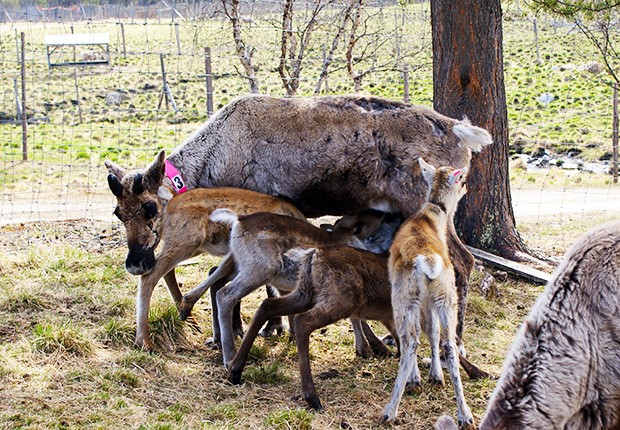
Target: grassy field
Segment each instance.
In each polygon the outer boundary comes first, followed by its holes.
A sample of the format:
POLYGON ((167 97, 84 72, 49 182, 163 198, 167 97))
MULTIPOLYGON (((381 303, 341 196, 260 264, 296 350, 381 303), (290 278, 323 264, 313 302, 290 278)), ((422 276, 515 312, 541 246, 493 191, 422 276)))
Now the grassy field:
MULTIPOLYGON (((150 321, 158 352, 146 353, 132 348, 134 332, 133 312, 137 278, 128 275, 122 267, 126 251, 121 227, 107 223, 89 222, 67 222, 5 226, 0 229, 0 349, 0 428, 89 428, 94 429, 127 428, 139 429, 228 428, 320 429, 335 428, 430 428, 435 419, 443 414, 455 415, 456 408, 451 384, 441 387, 424 385, 423 393, 404 395, 398 422, 390 427, 377 421, 390 394, 398 365, 396 357, 363 359, 355 357, 351 326, 345 321, 314 334, 311 343, 312 364, 317 388, 326 409, 323 413, 309 412, 300 396, 295 346, 285 336, 257 340, 241 387, 230 386, 226 381, 220 353, 203 344, 210 335, 210 304, 206 301, 198 302, 192 323, 181 323, 165 287, 156 288, 150 321)), ((473 275, 466 326, 466 344, 472 361, 496 376, 515 330, 542 288, 510 278, 496 282, 496 294, 486 299, 478 293, 479 271, 473 275)), ((464 375, 465 397, 479 421, 494 385, 494 380, 471 381, 464 375)), ((203 257, 178 269, 184 291, 200 282, 215 260, 203 257)), ((246 324, 265 292, 259 291, 244 301, 243 314, 246 324)), ((429 356, 428 344, 423 340, 421 358, 429 356)), ((422 365, 423 379, 428 370, 422 365)))

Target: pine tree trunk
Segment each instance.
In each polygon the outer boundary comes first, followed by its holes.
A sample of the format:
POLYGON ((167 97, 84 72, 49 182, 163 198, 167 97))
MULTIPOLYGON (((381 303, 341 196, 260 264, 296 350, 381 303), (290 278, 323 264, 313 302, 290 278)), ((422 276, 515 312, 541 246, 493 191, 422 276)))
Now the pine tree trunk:
POLYGON ((437 111, 451 117, 460 118, 467 116, 473 124, 486 128, 492 134, 494 141, 492 146, 473 156, 468 182, 468 192, 461 203, 455 222, 460 237, 468 244, 510 258, 515 258, 525 247, 516 230, 510 191, 508 165, 508 129, 504 82, 502 43, 502 20, 500 0, 432 0, 431 5, 433 56, 434 106, 437 111))

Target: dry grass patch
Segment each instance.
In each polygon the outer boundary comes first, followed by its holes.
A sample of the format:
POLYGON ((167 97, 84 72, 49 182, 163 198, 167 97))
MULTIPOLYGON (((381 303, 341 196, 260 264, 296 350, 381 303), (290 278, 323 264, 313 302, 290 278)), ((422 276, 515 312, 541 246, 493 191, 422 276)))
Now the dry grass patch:
MULTIPOLYGON (((325 409, 324 413, 309 412, 301 396, 295 344, 285 335, 256 340, 241 387, 228 384, 220 352, 204 345, 211 332, 211 311, 207 296, 197 304, 191 322, 181 322, 162 281, 155 290, 149 319, 157 350, 152 353, 133 349, 135 295, 138 278, 127 275, 122 267, 126 252, 124 242, 112 247, 96 238, 106 226, 89 220, 81 227, 76 222, 53 229, 42 225, 21 227, 20 234, 29 234, 29 228, 44 232, 54 230, 54 235, 40 234, 51 260, 33 254, 38 242, 11 251, 11 262, 0 271, 0 284, 7 293, 0 301, 0 377, 3 405, 0 411, 0 428, 23 428, 244 429, 285 428, 426 429, 442 414, 456 415, 452 386, 424 386, 422 393, 404 395, 398 424, 383 426, 377 421, 391 392, 398 367, 397 357, 362 359, 354 355, 352 326, 346 320, 313 333, 310 344, 313 375, 325 409), (104 273, 108 276, 98 280, 92 273, 104 273), (78 239, 68 232, 79 231, 78 239)), ((473 276, 469 310, 466 321, 465 340, 471 360, 484 369, 498 375, 505 353, 520 322, 542 288, 510 279, 497 285, 498 296, 488 300, 478 294, 476 286, 481 276, 473 276)), ((479 421, 495 382, 491 380, 471 381, 464 377, 465 396, 479 421)), ((178 270, 184 292, 203 280, 214 259, 200 258, 178 270)), ((242 317, 246 325, 265 294, 261 288, 242 302, 242 317)), ((419 357, 430 356, 428 345, 424 338, 419 357)), ((381 336, 387 332, 380 324, 372 324, 381 336)), ((425 379, 429 370, 422 365, 421 373, 425 379)), ((4 242, 4 230, 0 227, 0 242, 4 242)))

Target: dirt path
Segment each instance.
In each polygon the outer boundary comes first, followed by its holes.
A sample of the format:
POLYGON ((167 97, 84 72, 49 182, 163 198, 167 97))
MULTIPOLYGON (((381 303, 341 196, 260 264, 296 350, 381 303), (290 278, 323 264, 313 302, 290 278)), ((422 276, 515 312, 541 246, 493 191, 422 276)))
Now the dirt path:
MULTIPOLYGON (((518 221, 526 218, 551 215, 574 214, 602 211, 620 213, 620 190, 613 188, 591 188, 589 189, 552 190, 512 190, 512 196, 515 215, 518 221)), ((0 225, 47 220, 62 220, 83 218, 109 221, 113 219, 112 214, 115 203, 112 195, 76 197, 59 201, 51 199, 46 200, 44 196, 39 196, 38 201, 29 200, 26 195, 22 197, 6 196, 0 201, 0 225)))

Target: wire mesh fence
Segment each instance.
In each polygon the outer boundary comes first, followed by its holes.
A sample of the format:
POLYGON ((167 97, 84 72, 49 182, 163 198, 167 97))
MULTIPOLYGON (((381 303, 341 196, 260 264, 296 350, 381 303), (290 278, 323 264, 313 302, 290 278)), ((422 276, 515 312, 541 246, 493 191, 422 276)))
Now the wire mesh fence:
MULTIPOLYGON (((251 81, 240 57, 251 60, 258 92, 283 96, 298 72, 296 95, 349 93, 357 90, 432 107, 432 55, 429 3, 376 3, 366 5, 360 16, 360 25, 351 39, 351 23, 342 19, 352 2, 329 2, 316 13, 316 3, 296 3, 287 47, 283 50, 282 2, 263 0, 239 3, 236 35, 233 31, 231 13, 218 2, 161 3, 156 6, 94 6, 64 9, 3 10, 0 26, 0 144, 2 148, 0 224, 85 217, 110 220, 114 201, 107 187, 104 160, 110 159, 129 168, 145 166, 160 149, 171 150, 208 118, 208 101, 217 110, 235 97, 249 92, 251 81), (107 35, 107 45, 82 43, 96 41, 93 35, 107 35), (67 44, 50 45, 54 38, 65 37, 67 44), (24 158, 24 117, 28 150, 24 158), (320 79, 323 70, 328 72, 324 81, 320 79), (25 41, 22 55, 21 33, 25 41)), ((504 24, 505 78, 513 159, 510 172, 514 208, 519 227, 530 243, 551 252, 564 250, 576 234, 599 222, 620 217, 620 192, 612 177, 612 88, 602 57, 572 24, 507 9, 504 24), (544 238, 551 233, 563 239, 550 245, 544 238)))

